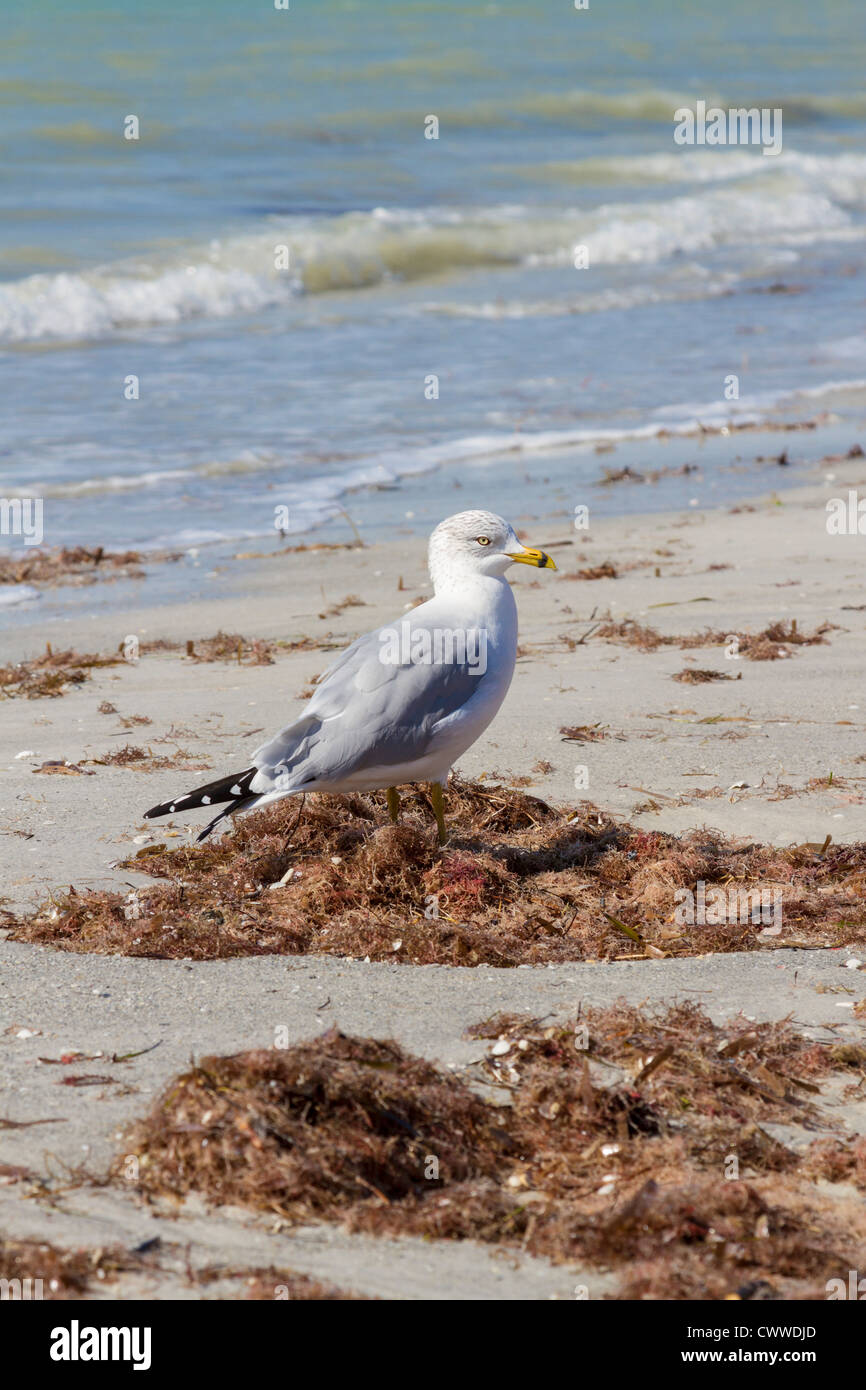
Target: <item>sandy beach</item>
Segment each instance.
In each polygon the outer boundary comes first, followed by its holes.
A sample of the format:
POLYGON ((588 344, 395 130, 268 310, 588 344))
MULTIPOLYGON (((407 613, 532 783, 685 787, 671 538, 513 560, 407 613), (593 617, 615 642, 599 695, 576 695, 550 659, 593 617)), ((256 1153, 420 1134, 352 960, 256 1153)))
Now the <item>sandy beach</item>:
MULTIPOLYGON (((204 1374, 227 1347, 249 1357, 239 1312, 208 1336, 217 1301, 607 1302, 596 1341, 614 1347, 624 1312, 666 1371, 719 1334, 723 1360, 755 1360, 752 1326, 787 1327, 762 1359, 833 1361, 847 1346, 823 1303, 866 1295, 866 603, 862 581, 866 502, 866 29, 850 0, 803 5, 492 4, 167 2, 78 4, 16 12, 0 253, 0 353, 8 409, 0 438, 0 1300, 58 1301, 155 1336, 152 1369, 204 1374), (320 677, 354 641, 435 599, 419 620, 434 670, 384 670, 363 645, 324 688, 320 677), (435 642, 482 634, 483 661, 443 672, 435 642), (436 549, 437 593, 426 568, 428 539, 444 519, 472 511, 436 549), (305 738, 254 762, 258 748, 301 717, 305 738)), ((255 1330, 256 1365, 285 1366, 284 1318, 255 1330)), ((35 1367, 46 1359, 31 1322, 22 1346, 35 1367)), ((137 1358, 103 1338, 101 1359, 137 1358)))
MULTIPOLYGON (((862 787, 866 784, 863 617, 858 536, 828 535, 826 503, 864 485, 866 466, 857 459, 833 467, 833 479, 718 511, 593 521, 588 531, 578 533, 560 518, 539 519, 522 527, 527 540, 550 548, 559 566, 557 574, 511 571, 520 613, 520 655, 512 688, 495 723, 459 764, 466 776, 522 786, 555 803, 592 800, 623 819, 674 832, 705 824, 774 844, 863 838, 862 787), (727 646, 645 650, 596 635, 600 625, 627 619, 671 638, 714 630, 736 635, 794 621, 801 634, 831 625, 820 644, 790 648, 782 659, 757 661, 726 655, 727 646), (694 685, 672 679, 695 667, 729 678, 694 685), (613 563, 619 577, 581 580, 574 575, 613 563), (568 741, 560 730, 588 728, 587 742, 568 741), (579 767, 586 767, 585 787, 574 781, 579 767), (833 776, 827 788, 809 784, 833 776)), ((242 767, 257 743, 304 708, 301 697, 338 651, 360 633, 397 618, 430 592, 424 541, 412 538, 348 549, 316 549, 234 567, 237 597, 124 612, 6 632, 3 655, 11 662, 39 655, 45 647, 114 653, 127 637, 178 642, 181 648, 107 668, 58 700, 14 700, 3 706, 3 889, 16 903, 71 880, 87 887, 114 882, 109 864, 131 844, 164 837, 164 828, 141 820, 146 807, 209 778, 192 773, 95 767, 92 775, 33 778, 45 761, 88 762, 122 746, 143 744, 159 756, 182 750, 218 775, 242 767), (322 646, 277 655, 273 665, 187 660, 185 644, 220 632, 322 646), (121 720, 138 715, 153 723, 124 727, 121 720), (105 700, 116 706, 117 716, 98 713, 105 700), (363 601, 333 614, 349 595, 363 601)), ((180 817, 169 833, 186 834, 180 817)))
MULTIPOLYGON (((459 764, 463 777, 521 788, 557 806, 591 801, 618 820, 677 834, 702 826, 775 846, 861 841, 866 718, 861 696, 866 672, 858 537, 828 535, 826 502, 864 485, 866 470, 857 458, 832 466, 834 477, 726 509, 601 520, 579 533, 560 516, 526 525, 524 537, 557 557, 557 574, 514 573, 520 620, 520 654, 514 682, 498 719, 459 764), (789 632, 822 637, 775 660, 755 660, 724 645, 635 644, 622 638, 630 622, 667 638, 760 633, 779 623, 789 632), (695 682, 673 679, 698 668, 728 678, 695 682), (617 577, 577 578, 608 564, 617 577)), ((796 1018, 811 1037, 863 1037, 852 1006, 866 994, 866 974, 845 968, 852 951, 777 949, 666 960, 469 969, 292 956, 196 963, 61 952, 8 940, 0 942, 4 1066, 3 1113, 0 1159, 50 1183, 58 1163, 104 1171, 126 1126, 191 1056, 269 1046, 277 1025, 299 1042, 333 1025, 350 1034, 394 1039, 416 1054, 460 1072, 485 1053, 464 1031, 495 1011, 562 1018, 582 1004, 695 999, 715 1020, 796 1018), (151 1048, 101 1090, 58 1087, 54 1069, 36 1058, 136 1053, 151 1048)), ((429 592, 423 545, 400 537, 356 549, 313 549, 235 567, 236 598, 135 610, 7 633, 6 659, 27 660, 45 646, 111 653, 129 636, 179 645, 99 670, 59 698, 3 701, 0 869, 5 908, 26 913, 51 891, 132 888, 146 879, 119 862, 152 843, 187 843, 182 817, 157 826, 141 818, 147 805, 245 764, 252 746, 296 711, 335 647, 400 614, 429 592), (220 630, 253 639, 311 644, 311 650, 276 651, 272 665, 194 661, 185 649, 220 630), (191 771, 105 765, 106 755, 129 744, 179 761, 191 771)), ((338 1227, 282 1228, 242 1213, 187 1203, 180 1225, 122 1191, 76 1190, 47 1207, 20 1199, 20 1183, 3 1192, 3 1223, 8 1235, 71 1245, 164 1238, 171 1251, 183 1232, 197 1263, 280 1264, 367 1295, 427 1298, 563 1298, 582 1280, 596 1299, 616 1294, 617 1276, 524 1255, 514 1267, 473 1241, 430 1244, 341 1233, 338 1227)), ((234 1296, 226 1283, 203 1295, 186 1285, 169 1252, 155 1273, 122 1276, 127 1297, 234 1296)), ((832 1124, 863 1133, 863 1102, 830 1100, 832 1124)), ((823 1187, 844 1205, 851 1189, 823 1187)))

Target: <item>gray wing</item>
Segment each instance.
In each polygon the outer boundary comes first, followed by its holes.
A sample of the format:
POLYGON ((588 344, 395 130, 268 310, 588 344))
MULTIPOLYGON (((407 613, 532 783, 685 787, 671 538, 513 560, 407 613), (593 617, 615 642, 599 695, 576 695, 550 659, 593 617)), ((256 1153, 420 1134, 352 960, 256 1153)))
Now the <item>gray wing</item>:
MULTIPOLYGON (((408 661, 404 664, 383 660, 383 633, 394 632, 393 626, 376 630, 357 639, 327 670, 304 714, 255 751, 253 762, 265 776, 281 775, 292 790, 322 778, 345 777, 368 768, 397 765, 422 757, 430 748, 443 721, 463 709, 485 684, 486 677, 464 660, 425 663, 408 661)), ((413 633, 425 625, 412 620, 413 633)))

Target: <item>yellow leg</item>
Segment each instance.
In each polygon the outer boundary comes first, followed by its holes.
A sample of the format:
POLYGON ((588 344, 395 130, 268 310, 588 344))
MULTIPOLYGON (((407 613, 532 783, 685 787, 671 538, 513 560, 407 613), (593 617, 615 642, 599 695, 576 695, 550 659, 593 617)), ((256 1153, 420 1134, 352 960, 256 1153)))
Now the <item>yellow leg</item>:
POLYGON ((444 803, 443 788, 440 783, 432 783, 430 786, 432 803, 437 823, 439 844, 445 844, 447 836, 444 814, 444 803))
POLYGON ((395 824, 398 822, 400 807, 400 799, 398 791, 395 787, 388 787, 386 792, 388 809, 391 822, 395 824))

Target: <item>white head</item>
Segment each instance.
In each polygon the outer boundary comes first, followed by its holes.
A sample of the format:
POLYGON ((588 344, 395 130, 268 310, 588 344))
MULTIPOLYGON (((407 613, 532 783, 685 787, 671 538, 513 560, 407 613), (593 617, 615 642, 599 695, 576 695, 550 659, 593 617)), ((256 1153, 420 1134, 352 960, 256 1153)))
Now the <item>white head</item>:
POLYGON ((478 576, 501 577, 512 563, 525 563, 539 568, 556 569, 554 562, 542 551, 525 547, 517 538, 511 526, 500 516, 484 510, 473 510, 456 514, 443 521, 433 532, 429 544, 429 569, 435 590, 478 576))

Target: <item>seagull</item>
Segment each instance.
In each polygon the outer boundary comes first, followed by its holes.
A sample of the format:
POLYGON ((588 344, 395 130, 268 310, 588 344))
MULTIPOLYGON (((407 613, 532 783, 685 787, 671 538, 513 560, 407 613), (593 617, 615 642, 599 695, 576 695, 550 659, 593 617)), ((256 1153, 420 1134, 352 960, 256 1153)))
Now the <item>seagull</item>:
POLYGON ((223 808, 196 838, 201 843, 225 817, 261 808, 284 797, 307 792, 348 793, 386 789, 390 820, 399 821, 399 785, 428 782, 441 845, 446 840, 443 791, 453 764, 480 737, 497 713, 510 686, 516 661, 518 624, 516 601, 504 574, 514 562, 555 571, 554 561, 542 550, 524 547, 504 518, 485 510, 470 510, 451 516, 438 525, 430 537, 428 563, 434 596, 396 621, 356 639, 325 672, 304 712, 255 751, 250 767, 149 809, 148 820, 213 805, 223 808))

